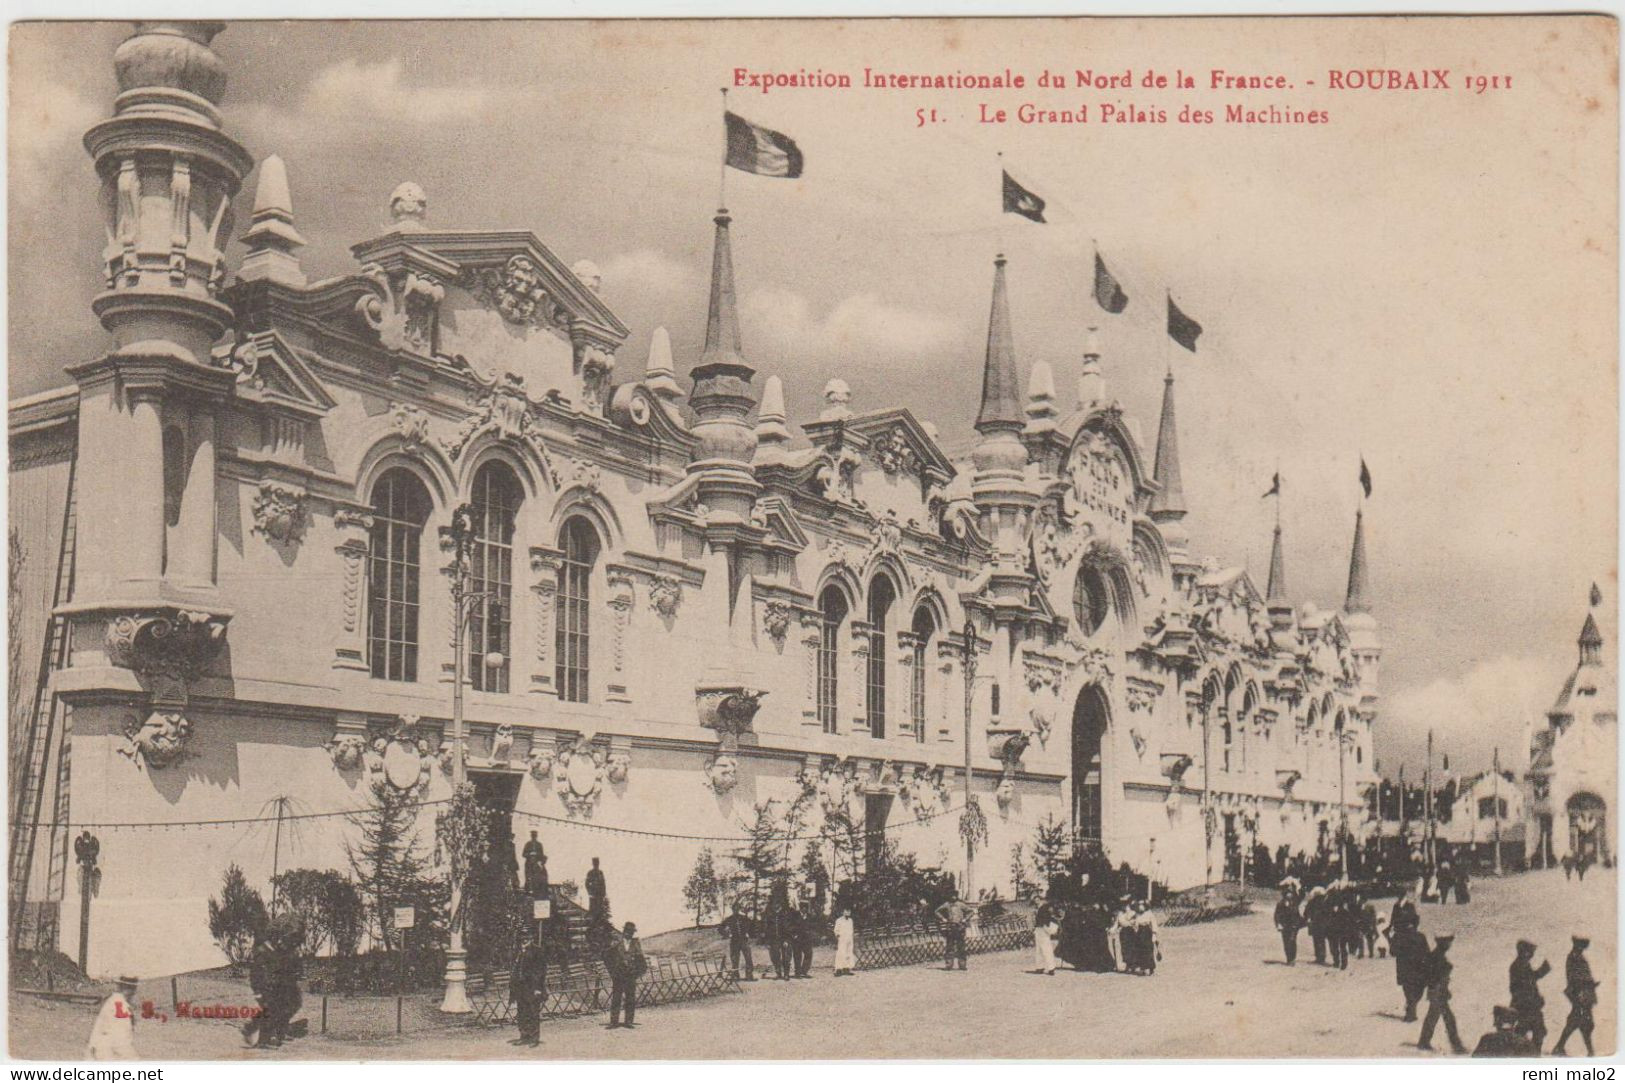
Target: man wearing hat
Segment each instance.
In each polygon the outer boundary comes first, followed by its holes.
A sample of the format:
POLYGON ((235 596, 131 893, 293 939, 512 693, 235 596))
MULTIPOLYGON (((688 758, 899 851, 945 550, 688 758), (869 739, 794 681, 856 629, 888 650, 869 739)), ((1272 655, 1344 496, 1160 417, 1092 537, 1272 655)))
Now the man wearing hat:
POLYGON ((1540 1055, 1540 1047, 1532 1042, 1522 1033, 1519 1015, 1514 1009, 1497 1005, 1493 1009, 1493 1030, 1482 1036, 1472 1053, 1473 1057, 1535 1057, 1540 1055))
POLYGON ((125 976, 118 979, 116 990, 103 1002, 92 1028, 87 1044, 86 1055, 88 1059, 108 1061, 133 1061, 138 1059, 133 1043, 133 1029, 135 1022, 134 1002, 137 978, 125 976))
POLYGON ((1538 981, 1551 971, 1550 962, 1544 962, 1537 968, 1531 964, 1537 946, 1528 940, 1519 940, 1516 947, 1516 957, 1509 969, 1510 1007, 1516 1018, 1516 1032, 1527 1035, 1538 1051, 1543 1048, 1546 1031, 1543 1012, 1544 1001, 1538 989, 1538 981))
POLYGON ((1574 936, 1572 940, 1573 947, 1566 960, 1566 980, 1565 995, 1571 1003, 1571 1009, 1562 1032, 1553 1050, 1554 1055, 1566 1055, 1565 1045, 1571 1034, 1578 1031, 1583 1039, 1588 1056, 1595 1056, 1592 1039, 1594 1023, 1593 1009, 1597 1001, 1596 990, 1598 983, 1593 979, 1591 969, 1583 953, 1589 945, 1589 938, 1574 936))
POLYGON ((1459 1054, 1468 1052, 1460 1039, 1456 1020, 1450 1005, 1451 996, 1450 981, 1453 964, 1448 957, 1448 950, 1453 942, 1453 936, 1445 934, 1436 936, 1434 949, 1429 959, 1427 995, 1429 1003, 1429 1009, 1424 1021, 1418 1048, 1425 1051, 1432 1051, 1431 1040, 1436 1026, 1442 1020, 1453 1051, 1459 1054))
POLYGON ((604 960, 612 982, 610 1001, 610 1028, 635 1027, 636 982, 647 971, 647 962, 636 934, 636 925, 630 921, 625 924, 622 935, 612 938, 606 950, 604 960), (623 1007, 625 1022, 621 1021, 623 1007))

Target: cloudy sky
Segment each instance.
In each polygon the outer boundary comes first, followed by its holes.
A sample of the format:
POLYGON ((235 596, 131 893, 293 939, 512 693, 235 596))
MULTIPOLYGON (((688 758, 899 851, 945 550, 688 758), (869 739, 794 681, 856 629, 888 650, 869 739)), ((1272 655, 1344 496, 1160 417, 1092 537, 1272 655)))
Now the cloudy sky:
MULTIPOLYGON (((428 190, 432 226, 531 229, 568 262, 590 257, 603 268, 605 297, 633 330, 621 366, 636 373, 655 325, 669 327, 681 368, 698 354, 720 150, 719 91, 734 70, 921 71, 1158 71, 1284 73, 1292 88, 1246 95, 1157 91, 734 91, 735 110, 796 137, 808 160, 799 182, 729 175, 745 352, 763 372, 783 375, 793 417, 814 416, 823 382, 837 374, 852 386, 857 410, 904 404, 963 447, 974 415, 993 253, 1006 250, 1020 361, 1048 360, 1069 406, 1087 325, 1100 323, 1108 385, 1152 441, 1164 367, 1176 368, 1187 496, 1196 548, 1265 579, 1272 511, 1259 497, 1280 465, 1291 594, 1326 607, 1341 602, 1363 453, 1377 486, 1366 513, 1376 603, 1386 645, 1379 752, 1385 771, 1418 759, 1427 726, 1463 769, 1487 764, 1492 745, 1517 749, 1562 682, 1594 579, 1614 606, 1617 494, 1616 246, 1617 72, 1613 24, 1578 19, 1484 19, 899 23, 237 23, 215 42, 230 71, 226 124, 257 158, 276 152, 288 163, 306 269, 316 278, 352 270, 348 246, 377 232, 391 188, 409 178, 428 190), (1217 108, 1229 103, 1329 111, 1327 126, 1101 125, 1098 105, 1217 108), (1451 68, 1452 90, 1413 94, 1328 91, 1332 68, 1451 68), (997 214, 998 154, 1050 204, 1048 226, 997 214), (980 103, 1092 109, 1087 125, 977 124, 980 103), (1088 298, 1091 242, 1098 242, 1132 300, 1123 316, 1104 317, 1088 298), (1164 289, 1208 328, 1196 357, 1169 348, 1160 325, 1164 289), (1467 73, 1512 75, 1512 90, 1474 94, 1460 88, 1467 73), (919 128, 915 109, 935 106, 944 120, 919 128)), ((10 392, 16 396, 62 383, 61 369, 106 343, 87 305, 98 288, 101 229, 82 131, 111 110, 113 49, 128 31, 115 24, 13 25, 9 164, 10 392)))

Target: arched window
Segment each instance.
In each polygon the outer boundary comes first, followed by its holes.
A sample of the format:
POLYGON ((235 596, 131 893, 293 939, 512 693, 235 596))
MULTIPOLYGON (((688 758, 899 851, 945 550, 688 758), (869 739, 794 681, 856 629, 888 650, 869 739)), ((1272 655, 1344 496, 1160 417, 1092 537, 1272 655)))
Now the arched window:
POLYGON ((1092 636, 1105 622, 1110 613, 1111 603, 1111 592, 1109 583, 1099 568, 1090 564, 1083 564, 1079 569, 1074 580, 1073 605, 1073 616, 1081 635, 1092 636))
POLYGON ((178 426, 168 426, 162 432, 162 464, 164 532, 165 536, 161 559, 161 571, 166 571, 170 545, 169 533, 178 526, 186 479, 186 437, 178 426))
POLYGON ((869 642, 869 654, 867 666, 866 713, 871 736, 883 739, 886 735, 887 624, 895 595, 890 579, 884 576, 877 576, 871 583, 868 602, 869 642))
POLYGON ((1222 748, 1222 757, 1221 770, 1228 773, 1232 770, 1233 735, 1232 724, 1225 716, 1221 726, 1222 748))
POLYGON ((421 534, 432 504, 424 484, 411 471, 397 467, 384 473, 374 485, 372 503, 374 522, 371 533, 368 596, 368 650, 371 675, 375 678, 409 682, 417 680, 421 534))
POLYGON ((848 611, 845 597, 838 587, 832 584, 824 589, 819 599, 820 617, 820 634, 817 662, 816 708, 823 732, 837 733, 839 633, 848 611))
POLYGON ((512 596, 512 554, 516 515, 523 499, 523 491, 511 468, 501 462, 487 462, 475 474, 473 498, 475 536, 471 564, 471 590, 481 595, 470 614, 468 668, 474 690, 490 692, 510 691, 510 663, 512 596), (503 657, 502 665, 492 668, 485 664, 486 655, 497 653, 503 657))
POLYGON ((600 552, 600 545, 597 531, 583 518, 571 518, 564 526, 560 543, 565 555, 559 571, 556 628, 556 682, 560 699, 570 702, 587 702, 589 686, 589 609, 591 576, 600 552))
POLYGON ((926 741, 927 723, 927 670, 928 648, 936 630, 934 618, 929 608, 921 605, 915 612, 911 629, 914 637, 912 648, 910 713, 916 742, 926 741))

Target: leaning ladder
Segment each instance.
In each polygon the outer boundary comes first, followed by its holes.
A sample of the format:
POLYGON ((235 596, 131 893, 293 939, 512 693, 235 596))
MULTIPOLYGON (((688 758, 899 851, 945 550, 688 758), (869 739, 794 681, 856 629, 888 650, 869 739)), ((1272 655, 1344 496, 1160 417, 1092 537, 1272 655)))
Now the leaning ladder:
POLYGON ((54 947, 56 923, 43 920, 29 921, 28 891, 47 788, 46 781, 55 736, 57 770, 51 832, 50 866, 47 878, 47 900, 61 900, 66 872, 67 826, 69 787, 69 742, 64 709, 50 689, 54 673, 65 665, 69 648, 69 625, 58 611, 71 597, 75 558, 76 510, 76 453, 70 461, 52 608, 45 635, 29 724, 18 765, 23 773, 15 782, 9 845, 10 923, 13 947, 54 947))

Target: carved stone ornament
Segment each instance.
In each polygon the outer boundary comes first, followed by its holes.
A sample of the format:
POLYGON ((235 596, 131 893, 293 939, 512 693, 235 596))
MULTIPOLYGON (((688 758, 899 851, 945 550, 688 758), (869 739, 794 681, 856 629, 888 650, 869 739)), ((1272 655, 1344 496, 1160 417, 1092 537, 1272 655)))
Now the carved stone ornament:
POLYGON ((365 738, 358 734, 341 734, 335 736, 327 746, 334 767, 341 771, 359 770, 366 761, 367 743, 365 738))
POLYGON ((766 603, 764 608, 763 623, 764 629, 773 640, 782 644, 794 617, 793 608, 786 602, 774 600, 766 603))
POLYGON ((741 734, 753 732, 753 720, 767 692, 736 685, 701 685, 696 688, 696 703, 700 726, 716 731, 725 745, 735 744, 741 734))
POLYGON ((1185 774, 1194 761, 1192 757, 1185 753, 1166 753, 1161 754, 1161 768, 1164 775, 1176 787, 1181 785, 1185 774))
POLYGON ((1029 718, 1034 732, 1042 748, 1047 746, 1047 740, 1053 728, 1056 706, 1052 697, 1046 697, 1029 710, 1029 718))
POLYGON ((515 254, 502 267, 490 266, 464 269, 457 283, 469 290, 479 302, 497 311, 507 322, 522 326, 565 328, 568 323, 568 312, 544 288, 543 277, 535 262, 526 254, 515 254))
POLYGON ((254 531, 280 543, 296 543, 302 538, 306 525, 306 492, 271 480, 262 480, 259 485, 253 504, 254 531))
POLYGON ((851 448, 841 447, 825 456, 814 475, 824 499, 837 503, 855 503, 853 484, 856 472, 861 462, 861 456, 851 448))
POLYGON ((1007 812, 1015 799, 1016 794, 1015 779, 1007 772, 1001 779, 995 791, 995 799, 1001 812, 1007 812))
POLYGON ((591 413, 601 412, 610 390, 610 383, 616 363, 613 353, 603 345, 582 341, 576 344, 574 366, 581 379, 582 409, 591 413))
POLYGON ((1131 727, 1128 731, 1136 756, 1143 759, 1148 746, 1146 737, 1137 729, 1131 727))
POLYGON ((876 521, 867 554, 868 560, 883 554, 896 555, 900 552, 902 537, 902 529, 895 510, 888 509, 883 517, 876 521))
POLYGON ((418 407, 409 404, 396 402, 390 405, 390 414, 392 428, 399 438, 403 449, 408 455, 421 456, 429 437, 429 419, 426 413, 418 407))
POLYGON ((857 787, 857 774, 855 765, 848 763, 833 763, 823 769, 819 787, 820 802, 826 814, 847 812, 849 802, 857 787))
MULTIPOLYGON (((448 774, 452 772, 454 765, 453 758, 453 743, 449 737, 442 740, 437 752, 437 759, 442 771, 448 774)), ((468 743, 466 738, 462 742, 459 750, 465 767, 469 760, 468 743)))
POLYGON ((526 762, 527 770, 531 778, 537 782, 546 783, 552 778, 555 757, 554 750, 541 743, 539 739, 534 739, 526 762))
POLYGON ((489 747, 489 762, 494 765, 507 764, 511 758, 514 740, 513 727, 507 723, 498 726, 492 735, 489 747))
POLYGON ((1007 771, 1013 771, 1020 765, 1022 757, 1030 745, 1031 739, 1025 732, 989 728, 987 732, 989 756, 1000 761, 1007 771))
POLYGON ((541 462, 551 484, 556 488, 560 486, 560 475, 544 442, 536 410, 539 404, 532 401, 526 392, 522 376, 512 370, 493 380, 486 380, 470 368, 469 373, 476 385, 469 393, 469 400, 475 409, 462 423, 454 436, 441 439, 441 446, 450 458, 456 461, 477 436, 489 432, 498 440, 531 448, 541 462))
POLYGON ((590 492, 598 492, 601 486, 602 478, 601 470, 597 464, 589 460, 581 459, 572 459, 571 464, 570 480, 573 485, 578 486, 590 492))
POLYGON ((674 618, 680 606, 683 594, 681 580, 674 576, 656 576, 649 582, 648 595, 650 607, 663 618, 669 620, 674 618))
POLYGON ((368 766, 398 791, 407 792, 426 787, 431 779, 433 762, 428 741, 415 733, 416 717, 404 716, 400 725, 390 734, 378 737, 372 743, 372 755, 368 757, 368 766))
POLYGON ((171 608, 143 612, 119 614, 108 620, 106 642, 110 660, 116 665, 131 669, 144 678, 165 677, 185 682, 198 675, 214 658, 225 642, 226 620, 207 613, 171 608))
POLYGON ((704 784, 716 794, 721 795, 731 792, 737 784, 738 762, 736 755, 726 751, 719 751, 706 762, 704 784))
POLYGON ((1125 689, 1125 700, 1130 712, 1143 712, 1152 710, 1160 690, 1151 685, 1132 679, 1127 682, 1125 689))
POLYGON ((607 771, 607 756, 603 749, 595 745, 590 737, 581 737, 574 742, 561 748, 554 761, 554 779, 561 798, 570 814, 585 817, 591 815, 601 795, 607 771))
POLYGON ((171 710, 153 711, 143 722, 131 717, 124 731, 125 743, 118 751, 149 769, 160 769, 169 767, 190 755, 188 745, 192 732, 192 724, 180 712, 171 710))
POLYGON ((355 311, 365 324, 377 333, 381 344, 391 350, 409 350, 428 355, 433 351, 435 321, 445 294, 444 286, 431 275, 408 271, 386 272, 376 264, 369 264, 361 269, 361 277, 374 291, 356 301, 355 311))
POLYGON ((891 429, 877 439, 872 446, 875 458, 885 473, 889 475, 918 473, 920 466, 920 459, 914 448, 907 438, 901 426, 891 429))
POLYGON ((612 749, 607 758, 605 771, 606 779, 610 784, 619 785, 623 784, 628 780, 631 763, 631 755, 629 751, 612 749))

